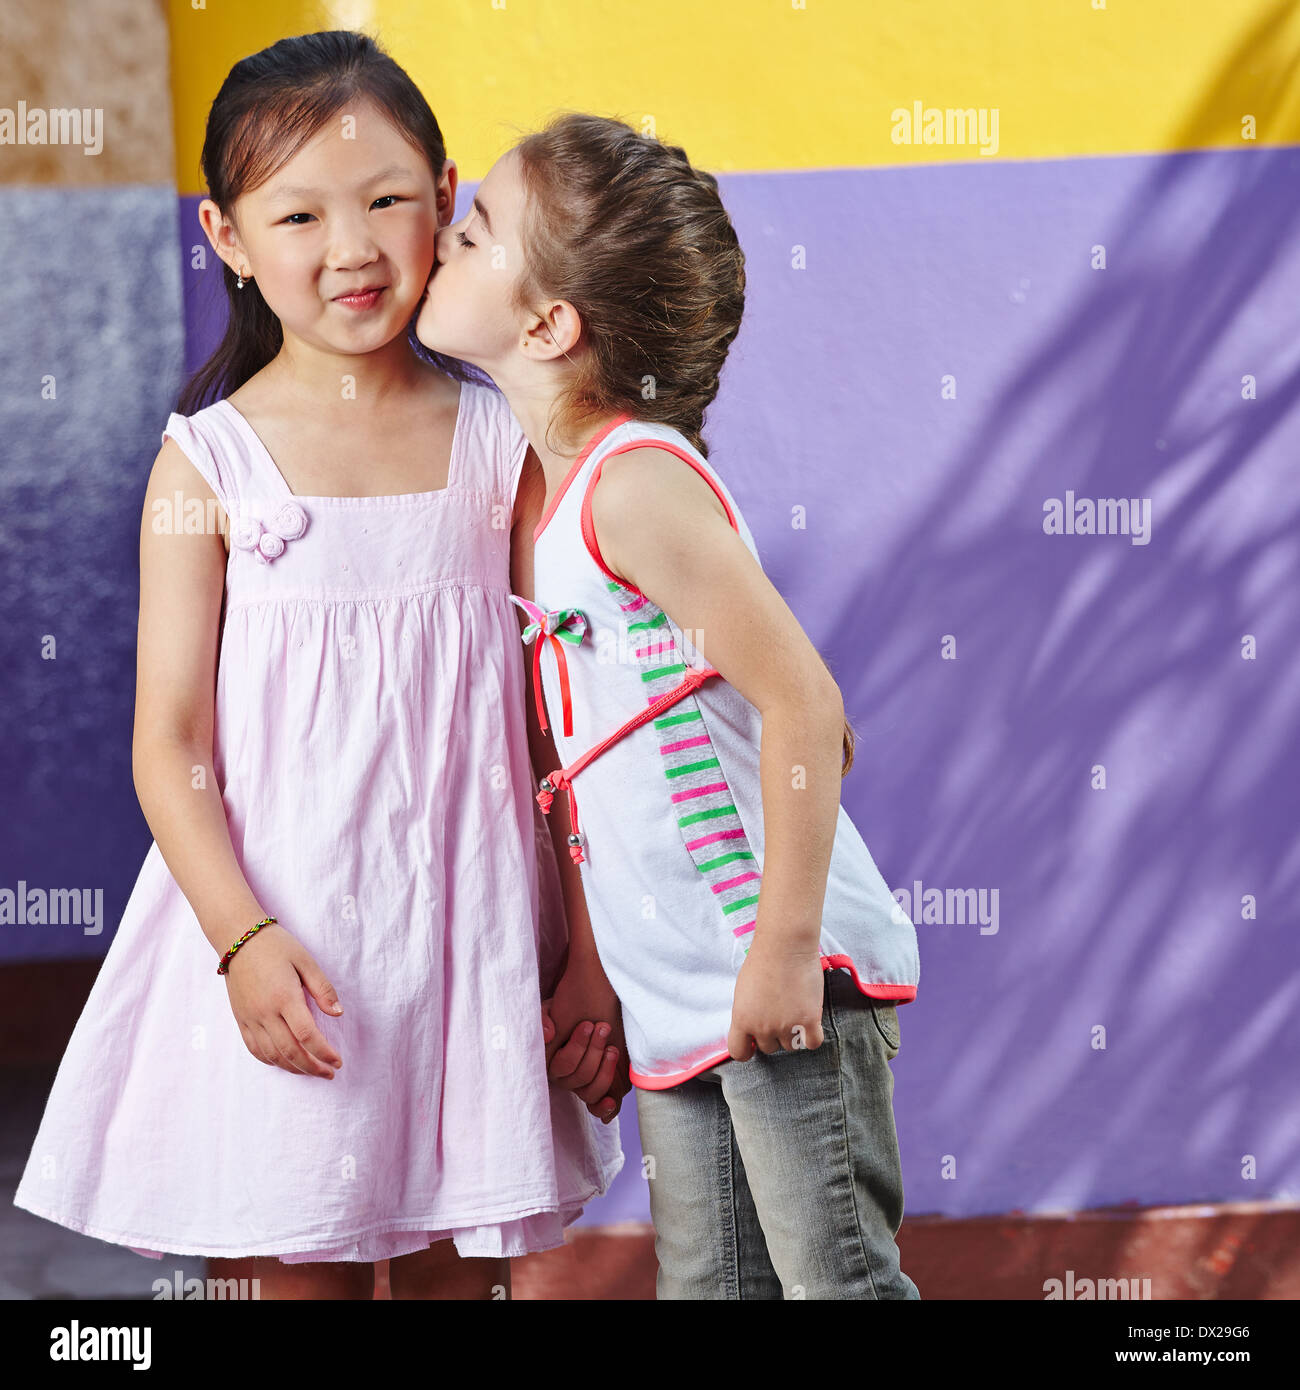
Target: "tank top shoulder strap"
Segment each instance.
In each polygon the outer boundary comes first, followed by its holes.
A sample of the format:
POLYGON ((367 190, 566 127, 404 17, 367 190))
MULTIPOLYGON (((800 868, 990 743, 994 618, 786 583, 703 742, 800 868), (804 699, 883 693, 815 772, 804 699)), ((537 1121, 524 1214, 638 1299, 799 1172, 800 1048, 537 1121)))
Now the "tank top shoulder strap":
POLYGON ((647 447, 659 449, 674 455, 694 469, 709 485, 721 503, 729 523, 752 548, 752 539, 735 503, 716 472, 680 432, 668 426, 650 422, 627 420, 598 443, 585 466, 579 514, 583 542, 590 556, 607 578, 632 594, 640 594, 640 590, 608 567, 600 551, 592 513, 592 495, 606 461, 620 454, 647 447))

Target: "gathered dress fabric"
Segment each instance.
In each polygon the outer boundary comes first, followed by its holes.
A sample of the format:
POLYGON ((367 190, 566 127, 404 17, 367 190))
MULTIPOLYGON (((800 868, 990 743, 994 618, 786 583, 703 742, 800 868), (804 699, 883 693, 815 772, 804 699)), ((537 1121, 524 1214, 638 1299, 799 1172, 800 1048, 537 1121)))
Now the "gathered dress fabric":
MULTIPOLYGON (((604 1193, 623 1163, 616 1121, 602 1126, 573 1094, 548 1086, 539 1007, 564 951, 563 907, 549 835, 533 797, 518 624, 508 597, 510 513, 527 442, 496 390, 463 383, 446 488, 375 498, 295 496, 248 420, 225 399, 166 426, 232 520, 216 687, 213 767, 239 863, 262 908, 306 946, 337 990, 344 1013, 332 1017, 307 999, 315 1024, 344 1060, 332 1080, 271 1067, 249 1053, 232 1012, 217 955, 153 842, 58 1071, 14 1203, 42 1217, 147 1255, 277 1256, 287 1261, 369 1261, 400 1256, 450 1237, 461 1256, 508 1257, 556 1247, 589 1200, 604 1193)), ((183 506, 173 524, 204 524, 183 506)))

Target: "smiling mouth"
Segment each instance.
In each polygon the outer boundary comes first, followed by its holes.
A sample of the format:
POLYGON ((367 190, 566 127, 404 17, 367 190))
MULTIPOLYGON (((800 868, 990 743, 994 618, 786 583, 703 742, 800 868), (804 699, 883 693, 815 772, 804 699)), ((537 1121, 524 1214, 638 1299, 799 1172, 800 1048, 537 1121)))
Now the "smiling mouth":
POLYGON ((378 286, 362 291, 335 297, 331 302, 337 303, 350 307, 367 308, 373 306, 387 289, 387 286, 378 286))

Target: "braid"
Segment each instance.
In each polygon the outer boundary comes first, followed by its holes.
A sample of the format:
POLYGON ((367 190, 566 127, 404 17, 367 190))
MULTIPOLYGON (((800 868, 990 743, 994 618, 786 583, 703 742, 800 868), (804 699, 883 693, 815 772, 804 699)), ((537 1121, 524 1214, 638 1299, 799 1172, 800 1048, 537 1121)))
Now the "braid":
POLYGON ((518 291, 521 308, 547 297, 568 300, 580 314, 590 349, 559 399, 552 422, 566 439, 579 438, 588 417, 621 412, 678 429, 705 457, 704 417, 719 388, 721 368, 740 325, 744 304, 744 256, 712 175, 692 167, 683 148, 640 134, 622 121, 566 112, 518 144, 524 179, 532 198, 523 235, 527 266, 518 291))

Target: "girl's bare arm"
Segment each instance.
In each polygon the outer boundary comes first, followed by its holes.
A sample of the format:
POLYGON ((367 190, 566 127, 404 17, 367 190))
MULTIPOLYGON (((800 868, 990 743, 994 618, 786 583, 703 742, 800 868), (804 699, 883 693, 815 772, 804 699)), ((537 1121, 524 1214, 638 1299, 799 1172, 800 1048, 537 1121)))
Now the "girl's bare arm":
POLYGON ((593 519, 606 565, 633 584, 685 631, 695 647, 763 716, 760 761, 765 849, 755 940, 798 953, 816 952, 840 798, 844 710, 840 691, 823 660, 780 595, 729 523, 709 484, 676 457, 648 447, 610 458, 591 495, 593 519))
MULTIPOLYGON (((141 529, 137 685, 133 747, 133 775, 139 801, 166 865, 195 913, 204 936, 218 957, 268 913, 251 889, 235 856, 212 755, 219 624, 227 556, 222 534, 229 520, 221 514, 221 530, 186 533, 176 508, 198 498, 205 516, 218 511, 212 492, 170 437, 158 452, 148 484, 141 529)), ((285 927, 272 924, 239 948, 225 977, 229 1001, 248 1050, 262 1062, 303 1074, 331 1077, 342 1059, 322 1035, 305 1002, 304 987, 324 1011, 341 1012, 336 993, 310 953, 285 927)), ((221 987, 214 968, 213 988, 221 987)))
MULTIPOLYGON (((579 869, 569 853, 567 804, 559 795, 547 819, 561 880, 569 930, 569 962, 599 965, 579 869)), ((545 480, 532 449, 528 451, 518 488, 512 530, 511 571, 512 591, 541 603, 547 596, 533 595, 532 531, 541 515, 545 496, 545 480)), ((527 671, 525 712, 531 759, 538 779, 562 765, 552 734, 541 730, 534 695, 532 673, 533 649, 523 648, 527 671)), ((529 621, 521 608, 516 610, 521 631, 529 621)))
POLYGON ((157 456, 148 482, 140 540, 140 600, 133 755, 134 782, 142 810, 169 870, 195 912, 204 935, 218 956, 267 913, 250 888, 234 855, 222 799, 212 765, 218 627, 227 556, 221 533, 185 534, 174 511, 176 498, 201 500, 205 516, 219 512, 223 529, 229 524, 211 492, 175 442, 168 437, 157 456), (157 519, 171 530, 155 531, 157 519))
MULTIPOLYGON (((553 1082, 576 1092, 596 1117, 607 1121, 616 1114, 630 1086, 620 1006, 598 957, 579 868, 569 853, 567 803, 558 795, 547 819, 557 863, 565 908, 568 939, 565 965, 548 1006, 548 1022, 555 1030, 547 1039, 548 1074, 553 1082), (599 1031, 602 1023, 609 1030, 604 1037, 599 1031)), ((512 532, 511 559, 512 592, 534 598, 532 533, 543 509, 546 482, 530 448, 518 489, 512 532)), ((532 679, 532 648, 521 646, 525 668, 525 712, 531 760, 537 780, 562 764, 552 734, 541 732, 532 679)), ((522 610, 517 610, 521 631, 528 621, 522 610)))

